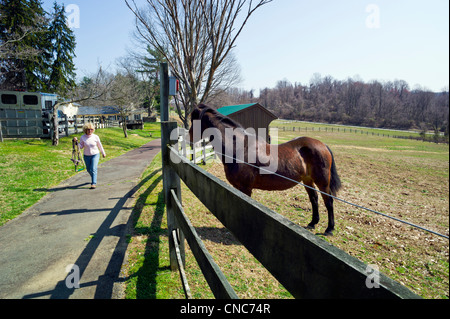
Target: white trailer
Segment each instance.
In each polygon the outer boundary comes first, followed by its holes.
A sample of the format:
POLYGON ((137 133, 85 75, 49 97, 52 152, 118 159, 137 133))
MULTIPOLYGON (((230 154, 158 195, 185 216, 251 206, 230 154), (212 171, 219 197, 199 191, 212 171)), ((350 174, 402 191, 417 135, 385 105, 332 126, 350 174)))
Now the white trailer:
POLYGON ((50 110, 57 101, 57 95, 37 92, 7 91, 0 91, 0 124, 2 136, 6 138, 41 138, 50 136, 50 126, 48 126, 50 110))

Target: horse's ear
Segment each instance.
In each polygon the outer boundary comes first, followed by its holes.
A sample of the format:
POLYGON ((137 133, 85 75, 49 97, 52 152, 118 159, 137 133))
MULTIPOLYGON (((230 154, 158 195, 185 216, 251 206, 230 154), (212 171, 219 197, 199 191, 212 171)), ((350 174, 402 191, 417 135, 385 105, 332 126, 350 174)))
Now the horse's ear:
POLYGON ((191 118, 192 120, 196 120, 200 119, 204 110, 208 109, 208 107, 207 106, 203 104, 200 104, 196 106, 191 113, 191 118))
POLYGON ((211 108, 204 104, 199 104, 195 109, 199 111, 199 113, 201 113, 207 110, 208 109, 209 109, 211 108))
POLYGON ((213 113, 214 115, 215 110, 210 107, 204 104, 200 104, 197 108, 199 111, 199 119, 202 119, 205 114, 208 113, 213 113))
POLYGON ((197 108, 201 110, 206 109, 204 108, 208 108, 208 106, 202 103, 202 104, 197 105, 197 108))

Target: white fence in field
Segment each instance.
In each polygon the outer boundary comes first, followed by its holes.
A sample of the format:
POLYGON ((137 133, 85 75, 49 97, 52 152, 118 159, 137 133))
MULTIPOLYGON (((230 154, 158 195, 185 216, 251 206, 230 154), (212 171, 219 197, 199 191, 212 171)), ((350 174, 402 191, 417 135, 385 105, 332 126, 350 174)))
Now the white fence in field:
POLYGON ((209 138, 201 140, 195 143, 191 143, 186 137, 188 133, 187 129, 182 128, 178 128, 178 142, 180 154, 185 157, 191 160, 192 163, 196 164, 206 164, 207 160, 211 159, 216 157, 213 146, 208 142, 210 142, 209 138))

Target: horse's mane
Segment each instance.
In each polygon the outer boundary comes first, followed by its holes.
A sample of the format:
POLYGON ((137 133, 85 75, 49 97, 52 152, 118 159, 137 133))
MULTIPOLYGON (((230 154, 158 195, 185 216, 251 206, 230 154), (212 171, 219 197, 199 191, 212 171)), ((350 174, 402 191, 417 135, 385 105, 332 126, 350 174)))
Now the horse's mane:
POLYGON ((242 125, 228 117, 220 113, 216 110, 204 104, 199 104, 193 113, 193 119, 197 119, 201 120, 206 113, 210 113, 213 117, 215 119, 220 123, 226 126, 232 127, 235 128, 243 128, 242 125), (198 112, 199 113, 198 118, 195 118, 194 114, 198 112))

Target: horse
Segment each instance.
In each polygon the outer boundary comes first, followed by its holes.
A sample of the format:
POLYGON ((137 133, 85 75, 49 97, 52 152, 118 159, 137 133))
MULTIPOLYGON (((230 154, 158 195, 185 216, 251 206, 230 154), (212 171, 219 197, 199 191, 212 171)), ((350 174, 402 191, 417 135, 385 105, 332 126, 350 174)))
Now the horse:
POLYGON ((306 229, 314 229, 319 221, 318 195, 314 184, 322 193, 322 197, 328 212, 328 226, 324 234, 328 236, 333 234, 335 224, 334 219, 333 198, 327 195, 335 196, 341 187, 341 182, 338 174, 334 157, 328 146, 318 140, 308 137, 300 137, 279 145, 268 144, 264 139, 248 132, 238 123, 204 104, 200 104, 191 112, 191 126, 188 133, 190 140, 194 143, 203 138, 209 137, 217 155, 223 163, 226 177, 232 186, 251 197, 253 189, 258 189, 270 191, 280 191, 294 187, 300 182, 304 184, 312 206, 312 219, 306 229))

